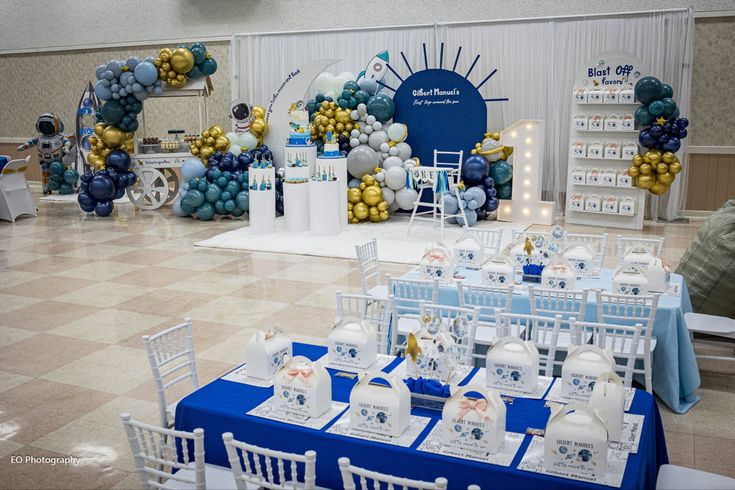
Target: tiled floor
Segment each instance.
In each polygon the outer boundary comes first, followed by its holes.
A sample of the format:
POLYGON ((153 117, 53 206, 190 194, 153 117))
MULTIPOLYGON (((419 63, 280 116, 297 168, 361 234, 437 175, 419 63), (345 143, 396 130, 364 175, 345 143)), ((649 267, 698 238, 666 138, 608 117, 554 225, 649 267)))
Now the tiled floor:
MULTIPOLYGON (((0 477, 0 488, 137 488, 132 459, 118 416, 124 410, 143 420, 157 422, 155 392, 140 336, 161 330, 188 315, 193 318, 200 381, 209 382, 242 361, 245 342, 256 329, 276 323, 298 340, 323 342, 334 318, 334 291, 357 291, 359 278, 355 261, 299 256, 200 249, 193 246, 196 241, 244 225, 242 221, 199 222, 172 216, 168 210, 127 220, 105 219, 84 216, 74 204, 40 204, 40 217, 12 224, 0 222, 0 477), (72 455, 83 459, 79 466, 13 465, 11 458, 18 455, 49 456, 72 455)), ((671 462, 735 476, 735 468, 726 456, 735 453, 735 431, 731 417, 735 404, 735 384, 733 375, 703 372, 702 402, 684 416, 676 415, 661 405, 671 462)), ((667 236, 665 259, 674 266, 697 232, 701 222, 689 224, 648 224, 643 235, 667 236)), ((384 273, 401 274, 409 266, 385 264, 384 273)), ((608 254, 614 254, 614 240, 610 240, 608 254)), ((568 227, 575 231, 594 230, 582 227, 568 227)), ((708 369, 720 370, 721 366, 707 364, 708 369)))

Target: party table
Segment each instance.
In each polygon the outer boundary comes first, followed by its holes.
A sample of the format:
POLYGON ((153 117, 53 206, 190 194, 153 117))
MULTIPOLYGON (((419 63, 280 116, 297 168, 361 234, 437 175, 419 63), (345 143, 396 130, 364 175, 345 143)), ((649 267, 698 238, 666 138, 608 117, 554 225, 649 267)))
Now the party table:
MULTIPOLYGON (((448 477, 450 489, 463 489, 473 483, 486 488, 526 488, 563 489, 606 488, 595 484, 519 470, 518 466, 532 437, 526 435, 510 466, 504 467, 425 452, 416 449, 441 417, 441 412, 413 407, 412 414, 428 417, 432 420, 409 448, 326 433, 333 421, 321 430, 317 430, 252 416, 246 413, 273 395, 273 389, 217 379, 181 400, 176 408, 175 429, 190 431, 196 428, 204 428, 206 463, 229 466, 221 434, 230 431, 235 438, 260 446, 283 451, 302 453, 309 449, 317 451, 317 485, 332 489, 343 488, 336 460, 345 455, 356 465, 387 473, 432 481, 439 476, 448 477)), ((669 462, 660 416, 653 397, 642 390, 637 390, 629 413, 645 415, 637 453, 629 455, 621 489, 654 488, 658 467, 669 462)), ((524 434, 527 428, 544 428, 550 412, 543 400, 516 398, 507 405, 507 431, 524 434)), ((333 401, 349 402, 349 394, 356 380, 336 376, 337 372, 330 369, 333 401)), ((313 361, 326 354, 326 347, 293 343, 294 355, 304 355, 313 361)), ((388 372, 396 368, 403 359, 396 358, 382 370, 388 372)), ((478 372, 476 368, 459 384, 464 384, 478 372)))
MULTIPOLYGON (((699 372, 691 340, 684 319, 684 314, 693 311, 686 283, 681 275, 671 273, 671 285, 679 288, 680 295, 662 294, 659 299, 653 331, 653 335, 657 342, 652 356, 653 390, 667 406, 677 413, 685 413, 701 398, 695 393, 700 384, 699 372)), ((576 289, 599 289, 611 292, 614 271, 610 269, 603 269, 599 278, 579 278, 576 283, 576 289)), ((529 314, 531 309, 526 287, 518 287, 512 298, 512 313, 529 314)), ((451 306, 459 306, 458 290, 454 283, 440 286, 438 303, 451 306)), ((457 268, 456 276, 462 279, 468 285, 481 285, 480 270, 457 268)), ((596 295, 590 292, 585 321, 596 322, 597 318, 596 295)), ((403 275, 402 279, 418 279, 420 274, 414 269, 403 275)), ((637 380, 643 382, 642 374, 637 380)))

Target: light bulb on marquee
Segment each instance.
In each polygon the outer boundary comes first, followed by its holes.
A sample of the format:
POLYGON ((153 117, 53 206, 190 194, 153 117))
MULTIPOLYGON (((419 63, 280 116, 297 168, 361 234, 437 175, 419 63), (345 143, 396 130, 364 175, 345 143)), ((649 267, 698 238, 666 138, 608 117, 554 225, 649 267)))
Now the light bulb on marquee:
POLYGON ((540 120, 522 120, 516 122, 501 132, 501 142, 506 141, 516 149, 509 159, 513 166, 512 194, 515 199, 507 200, 500 200, 498 211, 498 221, 531 221, 531 223, 549 225, 553 224, 554 202, 541 201, 541 186, 543 162, 544 123, 540 120), (512 205, 523 201, 522 207, 512 205))

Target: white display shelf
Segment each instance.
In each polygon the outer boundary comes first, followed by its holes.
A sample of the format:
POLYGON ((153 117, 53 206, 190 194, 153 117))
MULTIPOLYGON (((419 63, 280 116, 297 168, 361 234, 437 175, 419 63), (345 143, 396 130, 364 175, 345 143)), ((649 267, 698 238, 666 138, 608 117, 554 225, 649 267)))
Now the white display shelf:
MULTIPOLYGON (((570 149, 568 168, 567 196, 577 193, 584 187, 603 189, 605 193, 619 198, 626 197, 635 197, 635 215, 630 215, 597 211, 574 210, 567 204, 566 223, 600 226, 606 226, 630 229, 642 229, 645 206, 645 192, 638 188, 573 182, 572 175, 575 170, 581 169, 586 171, 590 164, 585 162, 599 162, 617 169, 630 166, 630 159, 581 156, 575 156, 570 149)), ((574 88, 587 88, 601 85, 603 81, 598 78, 588 76, 589 68, 607 65, 606 73, 622 73, 629 69, 627 76, 617 75, 606 75, 606 82, 618 83, 620 88, 633 89, 638 79, 634 74, 647 73, 648 69, 642 62, 628 53, 616 52, 606 52, 596 56, 579 69, 574 88)), ((606 115, 619 110, 632 113, 635 107, 639 106, 639 102, 619 102, 615 103, 595 102, 578 102, 572 97, 570 144, 579 140, 588 141, 592 138, 618 142, 620 137, 631 140, 639 133, 639 129, 576 129, 574 118, 579 115, 591 116, 596 113, 606 115)), ((623 146, 629 141, 622 141, 623 146)))

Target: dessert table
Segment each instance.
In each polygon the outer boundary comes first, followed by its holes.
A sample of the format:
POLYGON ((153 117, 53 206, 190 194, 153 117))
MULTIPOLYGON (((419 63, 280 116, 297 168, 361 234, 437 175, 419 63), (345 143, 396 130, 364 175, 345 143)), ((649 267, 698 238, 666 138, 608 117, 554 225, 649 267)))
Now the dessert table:
MULTIPOLYGON (((339 416, 320 430, 311 429, 305 425, 293 425, 246 414, 273 395, 273 387, 260 387, 226 380, 219 378, 179 401, 176 409, 175 429, 190 431, 197 428, 204 428, 206 462, 229 467, 221 433, 231 431, 236 439, 271 449, 301 453, 311 449, 317 452, 317 486, 334 489, 343 488, 336 460, 345 455, 356 465, 387 473, 433 481, 438 476, 448 477, 450 488, 465 488, 470 484, 478 484, 485 488, 542 488, 546 490, 578 488, 605 488, 596 484, 519 470, 518 466, 533 436, 526 435, 510 466, 505 467, 421 451, 417 448, 441 418, 441 412, 413 407, 412 414, 430 418, 430 422, 408 448, 326 432, 339 416)), ((621 487, 627 489, 654 488, 659 466, 669 461, 660 416, 653 397, 642 390, 636 390, 630 413, 645 415, 637 452, 629 454, 621 487)), ((507 405, 507 431, 523 434, 529 428, 544 428, 550 413, 543 400, 515 398, 507 405)), ((332 385, 332 400, 349 403, 349 394, 357 380, 337 376, 338 371, 329 369, 332 385)), ((326 354, 326 347, 297 343, 293 343, 293 353, 316 361, 326 354)), ((383 370, 389 373, 405 360, 396 357, 383 370)), ((479 371, 475 367, 460 384, 464 384, 479 371)))
MULTIPOLYGON (((668 407, 680 414, 685 413, 701 398, 695 393, 700 384, 699 372, 690 336, 684 321, 684 314, 693 311, 686 284, 681 275, 671 273, 671 283, 674 288, 678 287, 679 295, 669 294, 661 294, 659 301, 653 330, 653 334, 657 342, 652 356, 653 390, 668 407)), ((599 278, 579 278, 576 283, 576 289, 599 289, 611 291, 614 271, 610 269, 603 269, 599 278)), ((512 312, 530 314, 530 301, 525 286, 517 286, 518 291, 514 291, 512 302, 512 312)), ((439 304, 458 306, 459 300, 456 284, 440 285, 439 296, 439 304)), ((455 277, 461 276, 466 284, 477 285, 481 284, 481 275, 479 270, 458 268, 455 277)), ((590 292, 585 321, 597 322, 596 296, 590 292)), ((403 274, 402 279, 419 279, 419 273, 414 270, 403 274)))

